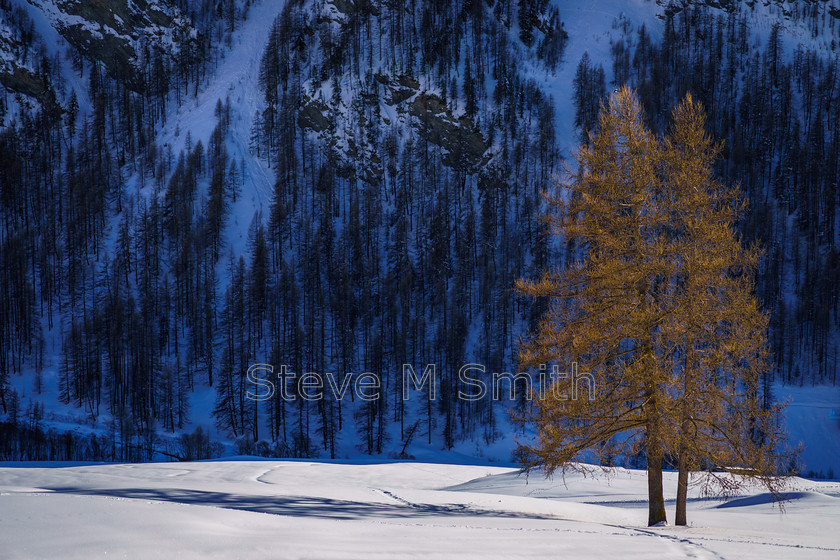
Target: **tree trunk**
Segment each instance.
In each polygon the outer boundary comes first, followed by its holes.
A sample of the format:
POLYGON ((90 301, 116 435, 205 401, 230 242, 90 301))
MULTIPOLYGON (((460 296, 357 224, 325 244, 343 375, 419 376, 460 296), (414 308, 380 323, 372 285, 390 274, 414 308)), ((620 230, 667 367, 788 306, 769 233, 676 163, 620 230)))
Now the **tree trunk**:
MULTIPOLYGON (((693 397, 694 339, 689 335, 686 344, 686 357, 683 381, 683 396, 681 406, 681 420, 678 465, 678 480, 675 519, 675 525, 687 526, 687 512, 686 514, 688 480, 689 476, 688 445, 689 432, 692 426, 690 416, 690 401, 693 397)), ((694 316, 689 305, 689 316, 694 316)))
POLYGON ((647 465, 649 504, 649 516, 648 525, 652 526, 658 523, 667 521, 663 493, 662 471, 663 453, 661 444, 657 437, 650 437, 650 434, 647 439, 647 465))
POLYGON ((675 525, 687 525, 687 517, 686 512, 688 479, 689 473, 688 468, 687 451, 682 447, 679 458, 677 494, 676 502, 675 525))
POLYGON ((648 526, 652 526, 658 523, 667 521, 663 493, 662 468, 664 453, 660 433, 661 428, 655 388, 651 384, 646 391, 648 397, 647 414, 646 447, 647 463, 649 514, 648 526))

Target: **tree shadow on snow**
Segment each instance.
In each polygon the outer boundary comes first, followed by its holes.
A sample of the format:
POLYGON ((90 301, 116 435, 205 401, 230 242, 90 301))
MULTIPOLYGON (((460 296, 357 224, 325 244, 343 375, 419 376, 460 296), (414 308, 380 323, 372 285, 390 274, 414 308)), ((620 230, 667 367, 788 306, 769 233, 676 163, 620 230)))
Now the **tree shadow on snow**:
POLYGON ((461 516, 470 517, 481 516, 506 518, 557 519, 546 515, 476 509, 465 505, 453 504, 442 505, 410 503, 387 492, 382 493, 395 500, 395 504, 344 500, 313 496, 280 496, 248 495, 209 491, 169 488, 156 489, 142 488, 107 488, 43 487, 57 493, 77 495, 110 497, 175 503, 213 507, 285 516, 348 520, 371 518, 409 518, 439 516, 461 516))

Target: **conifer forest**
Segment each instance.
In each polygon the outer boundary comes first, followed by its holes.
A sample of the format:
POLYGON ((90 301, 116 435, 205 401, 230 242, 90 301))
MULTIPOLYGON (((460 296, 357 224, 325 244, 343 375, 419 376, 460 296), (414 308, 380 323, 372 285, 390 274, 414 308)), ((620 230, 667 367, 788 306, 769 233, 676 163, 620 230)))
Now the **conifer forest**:
MULTIPOLYGON (((568 334, 578 311, 559 312, 553 274, 569 279, 608 238, 577 237, 560 216, 565 208, 594 216, 593 160, 580 159, 606 142, 605 113, 622 93, 635 96, 641 126, 654 138, 673 138, 674 111, 687 95, 703 110, 710 147, 709 172, 733 207, 727 230, 739 245, 709 245, 733 258, 719 277, 749 276, 738 313, 714 315, 718 325, 746 324, 753 330, 728 329, 729 340, 758 361, 710 362, 697 384, 729 381, 751 388, 750 427, 772 441, 783 387, 837 386, 840 321, 840 6, 826 1, 636 0, 651 18, 611 9, 595 15, 610 28, 600 43, 575 42, 583 29, 568 24, 572 8, 552 0, 120 0, 0 0, 0 460, 142 461, 248 455, 278 458, 340 458, 352 453, 406 458, 415 444, 474 454, 520 437, 529 429, 512 419, 550 414, 531 410, 526 376, 561 354, 535 350, 551 319, 568 334), (509 372, 498 399, 492 390, 478 396, 463 364, 482 364, 486 372, 509 372), (271 365, 270 386, 250 370, 255 363, 271 365), (303 380, 305 372, 332 372, 320 385, 303 380), (714 378, 714 367, 737 373, 714 378)), ((598 449, 601 463, 641 467, 651 460, 689 469, 730 460, 676 435, 662 449, 612 442, 598 449)), ((595 367, 591 347, 579 352, 580 335, 564 356, 595 367)), ((622 261, 617 290, 644 272, 622 261)), ((680 294, 680 307, 704 300, 701 289, 680 294)), ((592 308, 615 292, 589 292, 592 308)), ((674 407, 675 435, 689 418, 674 407)), ((617 400, 646 399, 643 389, 617 400)), ((708 348, 701 333, 689 348, 708 348)))

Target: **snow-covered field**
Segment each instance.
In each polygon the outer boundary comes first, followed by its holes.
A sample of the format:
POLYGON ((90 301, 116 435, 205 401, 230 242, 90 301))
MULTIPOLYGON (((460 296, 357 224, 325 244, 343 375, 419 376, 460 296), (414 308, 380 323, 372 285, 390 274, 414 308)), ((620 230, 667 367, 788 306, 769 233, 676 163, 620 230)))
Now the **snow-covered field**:
MULTIPOLYGON (((689 502, 689 527, 646 528, 646 479, 643 472, 617 469, 609 479, 568 476, 565 482, 531 475, 527 480, 510 467, 414 463, 356 464, 300 461, 225 461, 216 462, 98 465, 0 464, 0 557, 7 558, 440 558, 445 557, 522 558, 840 558, 840 483, 793 479, 784 513, 759 491, 726 501, 695 498, 689 502)), ((666 473, 666 498, 674 498, 675 473, 666 473)), ((669 515, 673 514, 673 500, 668 500, 669 515)))

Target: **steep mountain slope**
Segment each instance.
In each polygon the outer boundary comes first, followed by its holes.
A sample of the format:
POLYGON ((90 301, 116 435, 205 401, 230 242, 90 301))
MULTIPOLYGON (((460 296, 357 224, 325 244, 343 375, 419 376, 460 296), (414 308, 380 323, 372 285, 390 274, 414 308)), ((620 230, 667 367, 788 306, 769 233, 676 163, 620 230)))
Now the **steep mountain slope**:
POLYGON ((0 301, 0 409, 10 435, 6 455, 49 452, 27 444, 39 430, 81 425, 77 448, 99 459, 185 456, 197 425, 251 453, 282 456, 394 453, 429 446, 506 458, 513 445, 506 411, 525 399, 521 380, 515 399, 466 401, 457 395, 474 389, 457 375, 462 364, 480 362, 491 372, 516 371, 516 343, 537 321, 545 303, 519 300, 512 291, 513 281, 568 259, 565 245, 540 222, 541 196, 586 133, 606 92, 625 82, 638 88, 654 128, 664 128, 670 107, 689 89, 703 99, 728 150, 720 173, 744 185, 754 207, 744 226, 745 237, 764 240, 769 254, 761 294, 775 318, 774 337, 784 381, 832 382, 837 335, 837 297, 830 295, 836 259, 836 167, 838 82, 834 3, 740 3, 623 1, 585 2, 291 0, 287 2, 101 2, 5 1, 3 8, 20 7, 36 24, 8 19, 0 29, 5 96, 0 158, 3 279, 0 301), (298 382, 304 372, 375 373, 380 397, 367 402, 354 394, 307 401, 298 382), (288 366, 269 400, 248 399, 261 389, 246 373, 254 362, 288 366), (428 405, 429 386, 403 397, 403 363, 418 373, 436 363, 437 399, 428 405), (766 51, 773 36, 779 49, 775 79, 756 70, 774 66, 766 51), (44 38, 37 57, 27 50, 29 27, 44 38), (58 111, 48 111, 43 91, 52 91, 58 111), (771 83, 772 94, 762 95, 758 83, 771 83))

